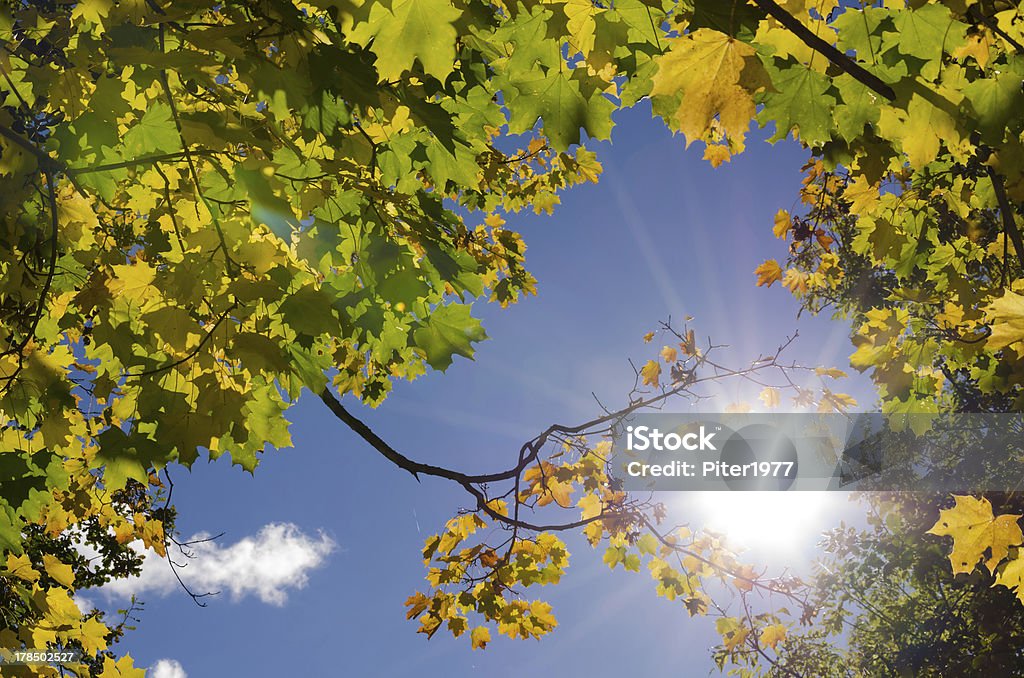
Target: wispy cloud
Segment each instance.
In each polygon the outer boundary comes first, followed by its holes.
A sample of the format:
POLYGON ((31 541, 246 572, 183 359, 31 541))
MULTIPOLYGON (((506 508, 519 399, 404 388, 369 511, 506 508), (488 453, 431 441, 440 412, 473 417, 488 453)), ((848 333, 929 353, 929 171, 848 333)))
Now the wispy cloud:
POLYGON ((187 678, 188 674, 180 663, 173 659, 159 659, 147 672, 148 678, 187 678))
MULTIPOLYGON (((336 544, 331 538, 321 533, 311 536, 302 532, 298 526, 290 523, 272 523, 265 526, 256 534, 230 544, 222 544, 219 540, 199 541, 210 538, 208 534, 198 534, 190 538, 192 558, 185 558, 175 550, 171 557, 185 566, 178 568, 178 573, 189 589, 196 593, 223 592, 236 601, 248 596, 254 596, 266 603, 280 606, 286 602, 288 591, 303 588, 308 582, 308 573, 324 564, 329 554, 335 550, 336 544)), ((100 590, 108 599, 126 599, 133 595, 166 595, 181 588, 167 562, 150 551, 146 555, 141 576, 106 583, 100 590)))

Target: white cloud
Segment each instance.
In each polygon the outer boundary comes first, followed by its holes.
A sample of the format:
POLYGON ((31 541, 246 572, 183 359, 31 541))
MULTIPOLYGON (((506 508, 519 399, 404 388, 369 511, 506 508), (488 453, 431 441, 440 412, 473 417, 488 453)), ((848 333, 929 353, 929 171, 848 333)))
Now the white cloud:
POLYGON ((96 606, 91 597, 88 597, 76 592, 73 596, 73 600, 83 615, 91 612, 96 606))
MULTIPOLYGON (((233 601, 252 595, 267 603, 280 606, 286 602, 288 589, 302 589, 308 583, 308 572, 323 565, 327 557, 337 546, 332 539, 320 532, 314 537, 304 534, 296 525, 289 523, 272 523, 265 526, 255 535, 244 538, 232 544, 221 545, 219 540, 200 542, 188 547, 195 557, 186 559, 173 546, 168 550, 175 562, 185 565, 176 571, 193 593, 219 592, 228 593, 233 601)), ((128 598, 133 594, 140 595, 151 594, 166 595, 181 588, 167 561, 148 551, 140 576, 110 582, 99 590, 109 598, 128 598)), ((189 541, 206 539, 210 535, 201 533, 191 537, 189 541)))
POLYGON ((171 659, 159 659, 147 672, 148 678, 187 678, 187 673, 178 661, 171 659))

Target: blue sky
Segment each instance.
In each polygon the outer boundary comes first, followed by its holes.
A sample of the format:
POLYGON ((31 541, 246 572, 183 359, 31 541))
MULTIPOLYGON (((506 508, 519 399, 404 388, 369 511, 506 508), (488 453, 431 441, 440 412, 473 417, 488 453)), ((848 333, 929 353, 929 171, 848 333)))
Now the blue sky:
MULTIPOLYGON (((168 581, 166 572, 147 574, 141 623, 124 645, 142 666, 164 661, 157 678, 224 676, 519 676, 532 669, 591 676, 715 674, 707 649, 718 639, 711 619, 689 619, 681 605, 657 597, 647 573, 610 572, 591 548, 571 538, 572 564, 562 584, 529 592, 552 603, 561 626, 542 641, 513 641, 496 635, 487 651, 472 651, 467 637, 453 639, 440 632, 429 642, 404 615, 403 600, 426 583, 419 553, 423 540, 469 500, 456 486, 427 478, 420 484, 382 458, 330 415, 318 399, 307 394, 291 412, 294 448, 267 454, 254 478, 223 461, 173 473, 182 534, 226 533, 181 572, 200 591, 204 583, 224 590, 201 609, 168 581)), ((698 332, 733 347, 727 357, 738 363, 772 350, 798 327, 801 335, 789 352, 799 362, 844 366, 850 350, 845 323, 797 315, 798 306, 784 288, 754 288, 754 268, 765 258, 785 259, 785 245, 771 235, 772 218, 778 208, 794 208, 805 152, 793 144, 766 145, 756 132, 745 153, 715 171, 641 106, 619 114, 612 142, 595 146, 606 170, 599 185, 570 190, 553 216, 521 215, 508 220, 527 239, 527 263, 539 281, 539 295, 508 309, 477 305, 491 339, 479 345, 475 362, 458 359, 449 370, 400 387, 378 411, 357 408, 357 413, 397 449, 416 459, 477 471, 506 468, 521 443, 552 423, 588 421, 596 412, 592 391, 608 404, 623 403, 634 376, 627 359, 643 362, 658 349, 640 338, 667 316, 693 315, 698 332)), ((752 559, 777 567, 806 567, 817 532, 851 513, 842 496, 769 509, 727 497, 668 497, 674 521, 700 524, 727 515, 740 538, 772 537, 749 543, 752 559), (780 527, 762 528, 751 515, 780 527)), ((870 386, 855 374, 844 387, 870 407, 870 386)), ((105 607, 120 601, 97 592, 92 599, 105 607)), ((726 388, 723 399, 743 396, 726 388)))

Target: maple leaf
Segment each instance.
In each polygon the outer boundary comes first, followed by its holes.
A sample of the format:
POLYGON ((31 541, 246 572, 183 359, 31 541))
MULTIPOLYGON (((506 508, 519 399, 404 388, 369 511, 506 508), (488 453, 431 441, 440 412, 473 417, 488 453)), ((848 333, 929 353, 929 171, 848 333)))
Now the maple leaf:
POLYGON ((134 667, 134 661, 131 657, 127 655, 116 660, 110 656, 105 657, 103 662, 102 671, 99 675, 100 678, 145 678, 146 670, 134 667))
POLYGON ((577 505, 581 510, 581 518, 586 519, 594 517, 601 514, 602 508, 602 502, 600 497, 595 494, 586 494, 578 500, 577 505))
POLYGON ((372 7, 368 21, 354 38, 361 41, 373 37, 373 42, 369 49, 377 56, 376 66, 381 81, 394 81, 413 68, 414 61, 419 61, 425 73, 443 81, 454 70, 456 30, 453 24, 463 13, 447 0, 396 0, 391 3, 375 3, 372 7))
POLYGON ((857 403, 856 399, 849 395, 844 393, 836 393, 827 388, 822 390, 822 399, 820 404, 819 411, 824 412, 834 411, 839 412, 846 412, 852 407, 856 407, 857 403))
POLYGON ((992 36, 986 28, 980 32, 971 34, 966 37, 964 44, 952 50, 952 56, 962 62, 968 57, 973 58, 978 65, 982 68, 986 67, 991 57, 992 47, 992 36))
POLYGON ((954 496, 955 504, 953 508, 941 510, 939 519, 926 533, 941 536, 953 537, 953 548, 949 556, 954 574, 971 572, 987 550, 991 554, 984 562, 990 572, 994 572, 997 566, 1008 554, 1010 546, 1020 546, 1024 539, 1019 523, 1020 515, 1003 514, 997 517, 993 515, 992 506, 987 498, 978 499, 971 496, 954 496))
MULTIPOLYGON (((902 123, 901 142, 902 147, 912 165, 922 167, 936 158, 943 144, 950 145, 955 144, 959 139, 958 125, 955 119, 956 109, 945 105, 941 107, 926 98, 915 93, 911 99, 902 123)), ((887 125, 885 117, 879 125, 887 125)))
POLYGON ((658 386, 661 373, 661 365, 656 361, 649 359, 641 369, 640 374, 644 385, 656 387, 658 386))
POLYGON ((107 285, 112 294, 140 303, 144 302, 154 296, 156 289, 153 285, 156 275, 156 269, 145 261, 138 261, 130 265, 119 264, 111 267, 114 276, 108 281, 107 285))
POLYGON ((676 362, 678 358, 678 354, 676 349, 670 346, 665 345, 661 350, 659 354, 663 361, 667 363, 672 363, 676 362))
POLYGON ((99 25, 103 23, 103 19, 107 17, 114 4, 114 0, 83 0, 75 4, 72 14, 72 19, 77 20, 83 19, 94 24, 99 25))
POLYGON ((782 285, 798 296, 805 294, 808 289, 808 284, 809 274, 796 268, 789 268, 786 271, 782 281, 782 285))
POLYGON ((44 569, 49 576, 63 586, 72 587, 74 583, 74 575, 71 566, 63 563, 51 554, 43 554, 43 561, 44 569))
POLYGON ((778 407, 781 401, 778 389, 770 387, 766 387, 761 392, 758 397, 764 403, 765 407, 774 409, 778 407))
POLYGON ((991 333, 985 342, 988 347, 997 350, 1024 340, 1024 296, 1008 289, 1002 296, 995 300, 985 308, 986 320, 991 324, 991 333))
POLYGON ((766 286, 770 287, 773 283, 782 279, 782 269, 776 260, 772 259, 764 262, 756 268, 754 272, 757 277, 757 286, 766 286))
POLYGON ((786 638, 787 630, 785 626, 781 624, 773 624, 765 627, 762 631, 759 639, 761 644, 775 649, 778 644, 786 638))
POLYGON ((829 140, 832 123, 832 111, 836 100, 829 94, 830 82, 825 76, 800 64, 794 64, 780 69, 774 69, 771 76, 773 91, 764 95, 764 105, 758 114, 758 120, 763 124, 769 120, 775 122, 775 132, 772 141, 785 139, 791 130, 798 130, 801 141, 811 146, 821 144, 829 140))
POLYGON ((539 119, 543 119, 543 130, 555 150, 562 151, 581 142, 580 130, 584 129, 591 138, 608 139, 612 130, 611 113, 614 108, 612 103, 599 94, 589 99, 583 92, 579 78, 560 72, 554 72, 535 78, 516 82, 509 96, 510 119, 509 128, 514 133, 526 132, 532 129, 539 119))
POLYGON ((651 94, 673 97, 681 94, 680 105, 670 116, 686 137, 687 145, 705 136, 716 118, 724 133, 741 148, 743 139, 756 110, 752 94, 769 87, 770 80, 752 46, 717 31, 701 28, 674 39, 668 52, 657 60, 658 70, 654 77, 651 94))
POLYGON ((472 629, 471 636, 472 649, 484 649, 491 640, 490 630, 487 627, 479 626, 472 629))
POLYGON ((995 573, 995 585, 1001 585, 1014 591, 1019 601, 1024 602, 1024 558, 1021 558, 1018 550, 1017 556, 1003 562, 997 569, 995 573))
POLYGON ((16 556, 8 553, 6 563, 6 574, 28 582, 36 582, 40 577, 40 573, 33 568, 30 557, 24 554, 16 556))
POLYGON ((688 329, 684 335, 684 340, 679 344, 680 348, 684 355, 696 355, 698 351, 696 344, 695 331, 692 329, 688 329))
POLYGON ((785 239, 788 232, 792 227, 792 221, 788 212, 785 210, 780 209, 776 214, 774 220, 773 232, 774 236, 781 239, 785 239))
POLYGON ((423 351, 429 364, 435 369, 445 371, 452 363, 454 355, 459 355, 472 359, 474 352, 472 344, 486 339, 487 335, 478 320, 471 317, 469 305, 459 304, 439 307, 413 335, 417 347, 423 351))

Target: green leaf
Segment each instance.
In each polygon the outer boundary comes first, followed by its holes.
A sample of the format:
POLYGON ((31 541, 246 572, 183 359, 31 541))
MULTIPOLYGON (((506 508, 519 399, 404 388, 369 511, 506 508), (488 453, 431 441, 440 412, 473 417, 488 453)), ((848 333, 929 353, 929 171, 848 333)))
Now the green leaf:
POLYGON ((472 359, 474 352, 472 344, 487 339, 486 333, 482 327, 479 320, 471 316, 471 307, 467 303, 438 307, 414 333, 415 344, 424 352, 428 364, 435 369, 445 371, 452 363, 453 355, 459 355, 472 359))
POLYGON ((148 107, 146 111, 138 122, 131 126, 124 136, 123 142, 126 158, 133 159, 148 155, 162 153, 169 153, 181 150, 180 140, 172 118, 170 106, 164 103, 158 102, 148 107))
POLYGON ((388 10, 383 3, 375 3, 370 13, 368 24, 364 30, 374 39, 369 49, 377 56, 376 67, 382 81, 396 81, 413 68, 414 61, 419 61, 425 73, 444 81, 454 68, 456 31, 453 25, 463 13, 448 0, 393 0, 388 10))
POLYGON ((769 70, 775 90, 764 95, 764 106, 758 114, 758 120, 763 127, 769 122, 775 122, 775 133, 770 140, 777 141, 786 138, 791 130, 797 130, 800 139, 809 146, 819 145, 829 140, 832 120, 832 111, 836 104, 834 97, 829 93, 830 83, 825 76, 800 64, 792 64, 786 68, 769 70))
POLYGON ((1024 111, 1024 91, 1022 91, 1022 79, 1024 79, 1024 59, 1015 56, 1008 65, 999 67, 988 77, 979 78, 966 84, 963 91, 972 110, 978 121, 978 128, 986 142, 992 144, 1000 144, 1007 133, 1018 133, 1022 126, 1022 111, 1024 111))
POLYGON ((589 100, 581 93, 578 79, 567 77, 563 72, 555 72, 533 80, 516 82, 514 93, 509 92, 508 105, 512 113, 509 122, 510 131, 515 134, 532 130, 538 119, 542 119, 544 132, 554 149, 561 151, 581 142, 580 129, 584 129, 592 139, 607 139, 610 135, 612 126, 611 115, 615 108, 614 104, 599 93, 594 94, 589 100))
POLYGON ((916 57, 929 61, 939 62, 944 52, 949 53, 963 42, 967 25, 953 19, 950 10, 941 4, 927 4, 916 9, 906 10, 892 10, 894 24, 898 34, 898 48, 902 54, 916 57))

